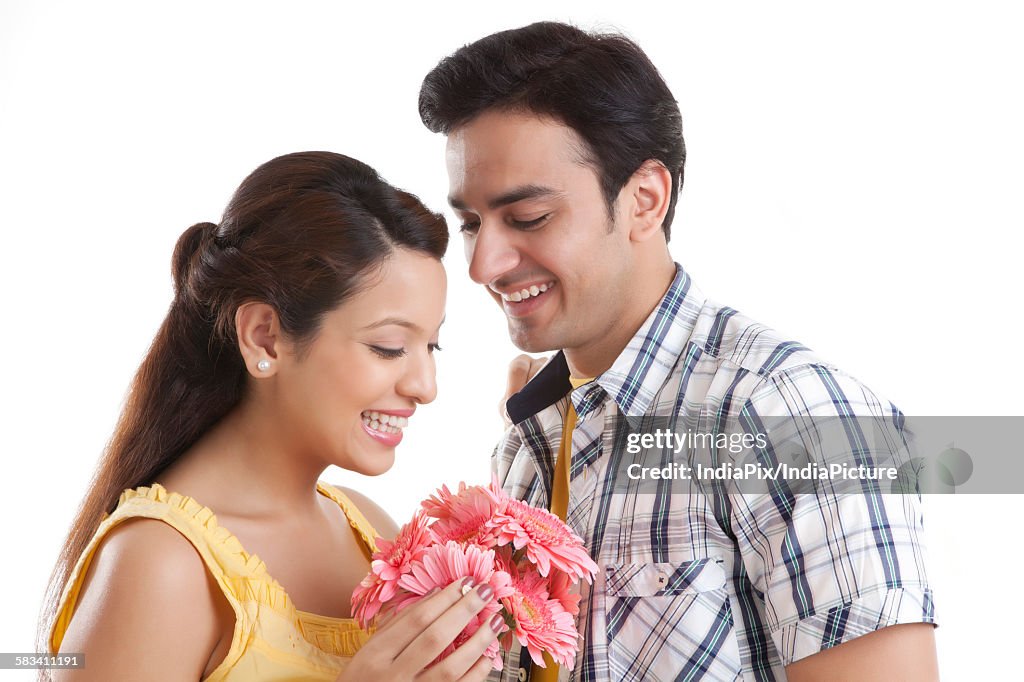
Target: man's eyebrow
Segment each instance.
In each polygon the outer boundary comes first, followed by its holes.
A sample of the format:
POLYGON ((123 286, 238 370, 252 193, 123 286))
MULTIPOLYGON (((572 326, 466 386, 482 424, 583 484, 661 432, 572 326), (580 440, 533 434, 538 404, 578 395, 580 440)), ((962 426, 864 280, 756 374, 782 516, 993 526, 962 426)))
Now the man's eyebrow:
MULTIPOLYGON (((531 184, 527 184, 512 189, 490 200, 487 205, 492 210, 524 200, 544 198, 558 198, 564 193, 549 187, 531 184)), ((455 196, 448 196, 448 202, 454 210, 468 210, 466 204, 455 196)))

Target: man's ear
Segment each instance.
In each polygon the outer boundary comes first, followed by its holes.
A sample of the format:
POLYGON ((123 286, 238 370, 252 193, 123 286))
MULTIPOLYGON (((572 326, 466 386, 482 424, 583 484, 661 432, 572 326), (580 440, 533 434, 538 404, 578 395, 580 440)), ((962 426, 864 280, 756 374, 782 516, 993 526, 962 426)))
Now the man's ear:
POLYGON ((628 213, 624 218, 628 221, 630 241, 643 242, 660 233, 671 200, 672 188, 671 174, 665 166, 657 160, 649 159, 642 164, 627 182, 624 189, 628 191, 625 204, 628 213))
POLYGON ((276 373, 282 340, 280 333, 280 323, 276 310, 266 303, 254 301, 242 304, 235 313, 235 324, 240 352, 250 374, 254 377, 260 378, 272 376, 276 373))

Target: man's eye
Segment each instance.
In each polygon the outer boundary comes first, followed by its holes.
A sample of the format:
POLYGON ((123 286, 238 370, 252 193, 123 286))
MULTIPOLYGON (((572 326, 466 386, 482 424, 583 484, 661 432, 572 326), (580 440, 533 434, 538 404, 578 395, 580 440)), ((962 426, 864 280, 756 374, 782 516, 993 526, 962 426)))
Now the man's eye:
POLYGON ((547 213, 533 220, 521 221, 513 219, 510 220, 511 225, 517 229, 524 230, 535 228, 540 226, 550 219, 552 213, 547 213))
POLYGON ((474 234, 478 231, 479 227, 479 222, 477 221, 473 222, 467 221, 460 226, 460 232, 467 234, 474 234))
POLYGON ((406 350, 403 348, 389 348, 373 345, 368 346, 375 354, 384 359, 397 359, 406 355, 406 350))

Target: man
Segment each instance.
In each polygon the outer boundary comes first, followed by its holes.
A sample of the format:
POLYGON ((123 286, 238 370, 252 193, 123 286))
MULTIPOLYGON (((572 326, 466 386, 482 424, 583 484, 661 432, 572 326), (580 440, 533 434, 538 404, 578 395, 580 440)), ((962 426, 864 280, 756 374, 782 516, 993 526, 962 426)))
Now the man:
MULTIPOLYGON (((894 495, 870 482, 846 495, 823 485, 816 493, 798 493, 784 484, 755 496, 721 483, 701 493, 665 486, 641 490, 623 483, 624 421, 667 418, 715 432, 719 424, 760 424, 779 417, 806 433, 809 419, 840 418, 858 457, 870 449, 853 442, 852 419, 865 416, 901 424, 899 412, 850 377, 767 328, 707 299, 667 251, 685 158, 679 108, 661 76, 638 46, 620 35, 594 35, 560 23, 541 23, 484 37, 443 60, 425 78, 420 95, 420 114, 428 129, 446 134, 451 206, 460 218, 470 276, 504 309, 512 342, 526 352, 560 351, 506 405, 512 425, 494 453, 494 469, 507 492, 560 514, 583 538, 601 569, 592 586, 581 586, 581 649, 572 671, 538 666, 516 646, 506 658, 501 680, 688 680, 937 679, 931 591, 923 569, 918 497, 894 495)), ((756 450, 760 460, 776 458, 779 442, 772 436, 756 450)))

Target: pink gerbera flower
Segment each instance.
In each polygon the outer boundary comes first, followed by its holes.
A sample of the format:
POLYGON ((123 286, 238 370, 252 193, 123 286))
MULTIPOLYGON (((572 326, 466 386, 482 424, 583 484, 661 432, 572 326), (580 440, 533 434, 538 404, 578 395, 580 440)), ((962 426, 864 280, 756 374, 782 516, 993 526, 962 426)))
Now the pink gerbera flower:
POLYGON ((461 544, 472 544, 484 549, 492 548, 496 542, 495 534, 486 528, 486 524, 492 517, 499 505, 499 499, 487 488, 480 486, 467 487, 464 483, 460 483, 458 493, 452 494, 446 485, 439 489, 436 496, 432 496, 422 503, 425 513, 436 520, 430 528, 434 540, 438 543, 443 544, 449 541, 455 541, 461 544))
POLYGON ((561 571, 555 570, 548 577, 548 581, 549 597, 559 602, 563 609, 571 615, 575 617, 579 614, 579 606, 581 599, 581 595, 573 590, 575 583, 569 575, 561 571))
POLYGON ((581 539, 557 516, 546 510, 533 507, 519 500, 507 499, 487 525, 488 530, 496 533, 498 546, 511 543, 516 550, 525 549, 528 560, 537 565, 541 576, 547 576, 552 566, 578 579, 582 578, 590 582, 598 567, 585 550, 581 539))
MULTIPOLYGON (((491 618, 501 610, 501 599, 512 595, 511 578, 506 571, 496 569, 494 550, 483 550, 475 545, 462 546, 452 540, 442 545, 438 544, 430 546, 419 561, 413 563, 410 571, 399 579, 399 586, 410 594, 403 598, 400 594, 396 601, 396 610, 400 610, 416 602, 435 587, 443 588, 467 577, 472 578, 475 585, 490 584, 494 596, 474 618, 439 658, 443 658, 476 632, 479 627, 487 627, 491 618)), ((496 640, 484 653, 491 658, 494 669, 500 670, 502 665, 496 640)))
POLYGON ((367 574, 353 593, 352 600, 352 610, 354 618, 365 628, 385 603, 394 598, 398 590, 399 578, 409 572, 413 564, 422 557, 431 540, 426 516, 421 512, 417 512, 411 521, 403 526, 393 541, 388 541, 381 538, 376 539, 377 551, 372 555, 371 572, 367 574))
POLYGON ((427 548, 420 560, 412 563, 409 572, 399 578, 399 586, 413 595, 422 597, 436 587, 443 588, 466 577, 472 578, 475 585, 489 584, 494 592, 494 600, 484 608, 493 614, 501 609, 497 600, 512 593, 511 579, 507 571, 495 569, 494 550, 483 550, 474 545, 462 546, 452 540, 444 544, 435 544, 427 548))
POLYGON ((501 601, 512 616, 514 624, 513 634, 522 646, 526 647, 534 663, 544 667, 543 651, 547 651, 553 660, 566 667, 572 667, 577 647, 577 633, 573 615, 566 611, 558 600, 550 598, 547 589, 547 580, 534 571, 528 569, 522 572, 513 572, 512 577, 513 594, 501 601))

